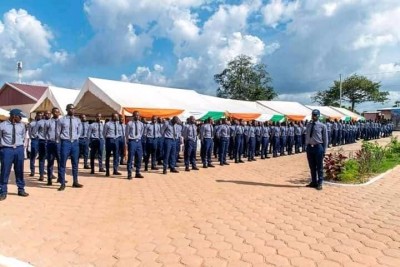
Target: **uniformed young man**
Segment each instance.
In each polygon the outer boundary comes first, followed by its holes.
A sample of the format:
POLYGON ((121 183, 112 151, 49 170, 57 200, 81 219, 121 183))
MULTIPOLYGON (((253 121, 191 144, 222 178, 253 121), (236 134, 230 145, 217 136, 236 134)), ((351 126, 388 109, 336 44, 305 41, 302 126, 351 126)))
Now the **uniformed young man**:
POLYGON ((73 182, 72 187, 77 188, 84 187, 78 181, 78 173, 79 151, 79 143, 78 141, 81 130, 81 124, 80 119, 74 116, 75 112, 75 108, 73 104, 68 104, 66 110, 68 115, 60 119, 60 144, 60 164, 58 172, 59 178, 61 185, 58 191, 63 191, 65 188, 66 163, 69 157, 71 159, 73 182))
POLYGON ((104 130, 104 126, 101 122, 102 114, 98 113, 96 115, 96 121, 89 125, 89 131, 88 135, 90 139, 90 162, 91 174, 95 173, 94 169, 95 157, 97 154, 98 162, 99 172, 106 172, 104 168, 103 167, 103 160, 104 142, 104 138, 103 134, 104 130))
POLYGON ((205 123, 201 126, 200 132, 201 148, 201 154, 202 158, 203 168, 214 167, 215 167, 212 163, 211 157, 213 146, 214 131, 213 122, 212 118, 208 118, 205 123))
POLYGON ((197 139, 197 128, 195 124, 195 120, 194 116, 190 116, 188 120, 188 123, 184 126, 182 134, 183 134, 184 142, 184 155, 185 171, 190 171, 190 167, 189 166, 191 165, 193 170, 199 170, 196 164, 197 139))
POLYGON ((80 156, 83 156, 84 162, 84 169, 90 169, 89 164, 88 166, 89 146, 89 137, 88 139, 89 133, 89 123, 87 122, 86 115, 81 113, 80 118, 82 126, 79 138, 79 146, 80 156))
POLYGON ((320 111, 316 109, 312 111, 312 121, 307 124, 306 135, 307 157, 310 170, 311 174, 311 182, 306 186, 315 188, 318 190, 322 190, 323 179, 323 162, 326 150, 328 146, 328 137, 326 125, 319 121, 320 111))
POLYGON ((166 120, 161 129, 161 132, 164 138, 164 146, 163 169, 163 174, 167 174, 167 168, 169 167, 171 172, 174 173, 179 173, 179 172, 176 168, 176 142, 178 141, 178 137, 177 135, 179 118, 175 115, 170 121, 166 120))
POLYGON ((148 165, 151 157, 151 170, 159 170, 156 166, 157 160, 157 151, 159 151, 159 140, 161 137, 161 126, 158 122, 158 120, 157 116, 152 116, 151 122, 149 123, 145 129, 144 134, 146 137, 146 156, 144 157, 145 165, 145 171, 148 171, 148 165))
POLYGON ((61 127, 59 118, 60 112, 58 108, 54 107, 52 110, 53 117, 46 122, 45 127, 45 134, 47 142, 47 173, 48 177, 47 181, 47 185, 51 186, 52 184, 53 170, 54 162, 56 159, 58 168, 59 168, 60 164, 60 133, 61 127))
POLYGON ((106 176, 110 176, 110 159, 112 153, 113 155, 113 175, 122 175, 120 174, 122 173, 118 172, 119 148, 118 143, 119 134, 120 134, 118 130, 119 126, 119 117, 117 113, 112 113, 111 118, 111 120, 107 122, 104 126, 103 134, 105 138, 106 144, 105 142, 106 154, 106 160, 105 164, 106 170, 106 176))
POLYGON ((8 182, 12 167, 14 166, 14 171, 16 179, 16 184, 18 188, 18 196, 27 197, 29 194, 25 190, 25 183, 23 175, 24 173, 24 150, 25 126, 21 121, 21 118, 27 116, 19 109, 11 109, 9 119, 1 123, 0 124, 0 161, 1 165, 0 178, 0 201, 5 200, 8 192, 8 182))
POLYGON ((127 178, 130 180, 132 177, 133 162, 136 169, 135 172, 135 178, 144 178, 140 172, 143 154, 142 138, 144 133, 144 124, 140 120, 140 115, 138 111, 133 111, 133 119, 127 124, 126 129, 126 134, 125 138, 128 145, 128 153, 127 168, 128 174, 127 178))
POLYGON ((31 145, 30 160, 30 177, 33 177, 35 174, 35 163, 37 156, 39 152, 39 141, 37 133, 37 123, 41 120, 43 119, 43 113, 41 112, 37 112, 34 120, 29 124, 29 129, 28 127, 31 145))
POLYGON ((124 161, 126 148, 126 138, 125 140, 126 132, 126 125, 124 119, 125 118, 121 115, 119 115, 119 128, 120 136, 118 141, 119 149, 119 165, 126 165, 124 161))
POLYGON ((40 120, 36 123, 36 131, 38 139, 38 144, 39 164, 39 172, 40 178, 39 176, 39 181, 44 181, 44 171, 45 167, 46 151, 46 139, 44 131, 45 125, 47 121, 47 112, 45 112, 45 116, 40 120))
POLYGON ((228 165, 230 164, 226 161, 226 158, 229 141, 230 133, 230 128, 227 124, 226 118, 222 118, 221 120, 221 124, 219 125, 218 130, 216 134, 218 139, 219 145, 219 161, 221 166, 228 165))

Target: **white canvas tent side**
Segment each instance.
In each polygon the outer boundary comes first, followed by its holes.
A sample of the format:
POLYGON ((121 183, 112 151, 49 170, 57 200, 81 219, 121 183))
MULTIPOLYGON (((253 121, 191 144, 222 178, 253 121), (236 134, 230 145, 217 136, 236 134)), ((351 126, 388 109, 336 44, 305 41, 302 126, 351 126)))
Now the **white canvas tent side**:
POLYGON ((311 118, 311 112, 312 110, 305 106, 297 102, 283 101, 257 101, 259 104, 285 115, 288 120, 296 121, 300 121, 311 118))
MULTIPOLYGON (((335 107, 330 107, 333 109, 338 111, 345 115, 342 117, 350 117, 352 120, 357 121, 361 120, 365 120, 365 118, 347 109, 343 108, 335 107)), ((345 118, 342 119, 345 120, 345 118)))
POLYGON ((328 119, 340 119, 345 115, 340 112, 328 106, 317 106, 307 105, 305 106, 313 110, 316 109, 318 109, 323 116, 328 119))
POLYGON ((62 115, 66 115, 66 105, 74 103, 75 100, 79 93, 79 90, 57 87, 53 86, 49 86, 45 92, 35 105, 31 108, 30 113, 34 113, 40 111, 45 111, 50 110, 54 107, 57 107, 60 111, 62 115))
POLYGON ((192 90, 179 89, 132 83, 92 78, 88 78, 81 90, 75 102, 76 112, 88 115, 93 117, 97 112, 107 116, 114 112, 125 115, 129 115, 135 110, 139 111, 142 117, 148 118, 154 115, 162 117, 169 117, 182 114, 185 110, 194 113, 204 111, 205 104, 200 97, 198 93, 192 90))

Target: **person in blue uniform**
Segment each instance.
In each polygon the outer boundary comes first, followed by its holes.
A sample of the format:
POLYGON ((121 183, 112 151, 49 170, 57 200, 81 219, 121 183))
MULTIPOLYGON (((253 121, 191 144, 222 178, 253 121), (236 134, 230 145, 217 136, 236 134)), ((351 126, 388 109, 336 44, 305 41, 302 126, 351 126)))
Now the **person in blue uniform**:
POLYGON ((212 155, 213 143, 214 133, 213 120, 212 118, 208 118, 205 123, 201 126, 200 130, 201 150, 201 154, 203 166, 203 168, 214 167, 216 167, 212 164, 211 155, 212 155))
POLYGON ((126 165, 124 161, 126 150, 126 138, 125 140, 126 132, 126 125, 124 119, 124 118, 121 114, 119 117, 119 128, 120 136, 118 141, 119 149, 119 165, 126 165))
POLYGON ((107 122, 104 126, 103 135, 105 139, 106 159, 105 165, 106 169, 106 176, 110 176, 110 162, 111 154, 113 154, 113 175, 122 175, 118 170, 119 150, 118 141, 120 134, 118 130, 119 126, 119 117, 117 113, 112 113, 111 120, 107 122))
POLYGON ((5 200, 8 193, 8 182, 12 167, 14 167, 14 171, 16 180, 16 184, 18 188, 18 196, 26 197, 29 195, 25 190, 25 183, 23 175, 24 173, 24 151, 25 125, 21 121, 22 117, 27 117, 20 109, 12 109, 9 114, 10 114, 9 119, 1 123, 0 124, 0 161, 1 165, 0 176, 0 201, 5 200))
POLYGON ((323 179, 323 162, 326 150, 328 146, 328 135, 326 125, 319 121, 320 111, 316 109, 312 111, 312 121, 307 124, 306 135, 307 157, 308 162, 311 174, 311 182, 306 186, 322 190, 323 179))
POLYGON ((60 133, 61 127, 59 118, 60 112, 58 108, 54 107, 52 110, 53 117, 46 122, 45 127, 45 134, 47 142, 47 173, 48 177, 47 181, 47 185, 51 186, 52 184, 53 173, 54 165, 54 161, 56 160, 59 169, 60 163, 60 133))
POLYGON ((287 151, 288 155, 292 155, 293 153, 293 148, 295 140, 295 131, 294 124, 295 123, 291 122, 288 124, 287 131, 287 151))
POLYGON ((97 113, 96 116, 96 121, 89 125, 89 131, 88 135, 90 139, 90 162, 91 174, 95 174, 94 168, 96 155, 97 155, 98 161, 99 172, 106 172, 104 168, 103 167, 103 162, 104 140, 104 135, 103 137, 104 126, 101 121, 102 117, 102 113, 97 113))
POLYGON ((182 134, 184 139, 184 155, 185 171, 190 171, 190 165, 192 166, 192 170, 199 170, 196 164, 197 139, 197 128, 195 124, 195 120, 194 116, 190 116, 188 119, 188 123, 184 126, 182 134))
POLYGON ((144 134, 145 128, 144 124, 140 120, 140 115, 138 111, 133 111, 133 119, 127 124, 126 129, 126 134, 125 138, 128 146, 128 158, 127 162, 128 180, 132 179, 132 170, 133 162, 136 169, 135 172, 135 178, 144 178, 140 172, 142 161, 143 153, 142 138, 144 134))
POLYGON ((270 129, 268 125, 268 123, 267 121, 263 123, 262 124, 260 133, 261 137, 261 159, 267 159, 269 158, 268 153, 269 144, 270 134, 270 129))
POLYGON ((167 174, 167 168, 169 167, 170 168, 170 172, 175 173, 179 173, 179 172, 176 168, 176 143, 178 140, 178 134, 177 136, 179 117, 175 116, 170 120, 166 120, 163 125, 161 129, 161 132, 164 138, 164 147, 163 170, 163 174, 167 174))
POLYGON ((46 151, 46 139, 44 131, 45 125, 47 121, 45 116, 43 116, 41 120, 39 120, 36 124, 36 131, 38 139, 38 144, 39 164, 39 181, 44 181, 44 171, 45 167, 46 151))
POLYGON ((221 166, 228 165, 230 164, 226 161, 226 159, 228 145, 230 134, 230 128, 225 118, 222 118, 216 134, 218 139, 219 145, 219 161, 221 166))
POLYGON ((242 161, 243 149, 244 127, 242 118, 238 121, 236 120, 234 125, 231 128, 231 132, 233 132, 234 142, 234 155, 235 163, 244 163, 243 159, 242 161))
POLYGON ((37 133, 37 123, 41 120, 43 119, 43 113, 41 112, 37 112, 35 118, 29 125, 28 132, 29 130, 29 136, 31 144, 30 161, 30 175, 32 178, 35 174, 35 163, 37 156, 39 152, 39 141, 37 133))
POLYGON ((66 163, 69 157, 71 160, 73 181, 72 188, 80 188, 84 186, 78 183, 78 173, 79 151, 79 141, 78 141, 82 127, 81 122, 78 118, 74 116, 75 112, 75 108, 73 104, 68 104, 66 110, 68 115, 60 119, 60 144, 60 165, 58 171, 59 180, 61 184, 59 191, 63 191, 65 188, 66 163))
POLYGON ((161 137, 161 126, 158 122, 158 120, 157 116, 152 116, 151 122, 145 128, 144 134, 146 137, 146 156, 144 157, 145 167, 145 171, 148 171, 148 167, 150 159, 151 157, 151 170, 159 170, 156 166, 157 160, 157 151, 159 151, 159 140, 161 137))
POLYGON ((84 162, 84 169, 90 169, 90 166, 88 165, 89 147, 89 137, 88 139, 89 133, 89 124, 87 121, 85 113, 80 115, 81 125, 82 123, 81 132, 79 138, 79 146, 80 156, 83 156, 84 162))

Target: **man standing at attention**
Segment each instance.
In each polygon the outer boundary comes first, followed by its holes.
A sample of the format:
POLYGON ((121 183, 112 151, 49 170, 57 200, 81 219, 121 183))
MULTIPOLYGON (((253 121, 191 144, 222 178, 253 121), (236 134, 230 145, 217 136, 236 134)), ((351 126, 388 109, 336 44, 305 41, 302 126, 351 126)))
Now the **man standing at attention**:
POLYGON ((139 120, 140 116, 138 111, 133 111, 133 120, 128 123, 126 127, 126 139, 128 146, 128 159, 127 163, 128 179, 131 180, 132 178, 132 171, 133 167, 132 166, 134 161, 134 167, 136 168, 135 173, 135 178, 143 178, 140 172, 143 154, 142 138, 144 133, 144 124, 139 120))
POLYGON ((105 165, 106 169, 106 176, 110 176, 110 159, 112 153, 113 155, 113 175, 122 175, 120 174, 122 173, 118 172, 119 161, 119 146, 118 142, 120 134, 118 130, 119 126, 119 116, 117 113, 113 113, 111 117, 111 120, 107 122, 104 126, 104 130, 103 134, 105 138, 106 142, 106 161, 105 165))
POLYGON ((75 112, 75 108, 73 104, 68 104, 66 108, 67 116, 63 117, 60 121, 60 144, 60 164, 58 172, 59 178, 61 185, 58 191, 63 191, 65 188, 65 181, 66 163, 68 158, 71 158, 72 171, 73 181, 72 187, 77 188, 83 187, 84 186, 78 183, 78 172, 79 150, 79 144, 78 140, 80 135, 82 125, 80 120, 74 116, 75 112))
POLYGON ((326 150, 328 146, 328 135, 326 125, 319 121, 320 111, 316 109, 312 111, 312 121, 306 125, 306 145, 307 157, 311 174, 312 182, 306 186, 315 188, 318 190, 322 190, 323 176, 323 161, 326 150))

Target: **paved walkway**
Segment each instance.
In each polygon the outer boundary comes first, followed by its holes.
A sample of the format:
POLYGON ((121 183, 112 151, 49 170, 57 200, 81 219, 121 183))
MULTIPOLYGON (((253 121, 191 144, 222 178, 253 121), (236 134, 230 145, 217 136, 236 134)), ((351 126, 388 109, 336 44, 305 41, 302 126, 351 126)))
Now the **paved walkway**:
MULTIPOLYGON (((400 168, 396 169, 381 180, 367 187, 346 187, 326 186, 320 191, 303 187, 308 181, 308 171, 305 154, 290 156, 201 170, 196 172, 163 175, 158 173, 145 173, 145 179, 129 181, 119 177, 89 176, 87 170, 81 170, 81 182, 86 186, 81 189, 74 189, 68 186, 64 192, 57 192, 57 186, 48 187, 32 178, 26 190, 32 195, 23 199, 15 195, 16 187, 10 184, 10 194, 6 201, 0 203, 0 254, 28 262, 35 266, 238 266, 400 266, 400 168)), ((346 146, 345 150, 355 150, 360 144, 346 146)))

